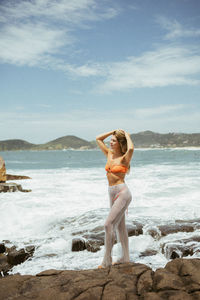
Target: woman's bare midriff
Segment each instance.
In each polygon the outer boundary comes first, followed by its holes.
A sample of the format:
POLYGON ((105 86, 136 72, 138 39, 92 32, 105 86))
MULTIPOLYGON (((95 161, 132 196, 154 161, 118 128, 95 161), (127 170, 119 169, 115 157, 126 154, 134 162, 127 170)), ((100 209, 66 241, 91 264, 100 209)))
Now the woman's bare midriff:
POLYGON ((112 186, 124 183, 125 174, 121 173, 116 174, 109 172, 107 172, 107 177, 109 185, 110 186, 112 186))

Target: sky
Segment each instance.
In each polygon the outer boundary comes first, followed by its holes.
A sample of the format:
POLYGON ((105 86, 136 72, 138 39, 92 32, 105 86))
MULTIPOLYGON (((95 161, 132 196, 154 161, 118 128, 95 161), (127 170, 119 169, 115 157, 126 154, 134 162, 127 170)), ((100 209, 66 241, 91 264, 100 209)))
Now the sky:
POLYGON ((94 140, 97 134, 120 128, 132 133, 148 130, 161 133, 176 132, 195 133, 200 132, 200 0, 55 0, 0 0, 0 140, 21 139, 34 143, 44 143, 63 136, 72 135, 88 140, 94 140))

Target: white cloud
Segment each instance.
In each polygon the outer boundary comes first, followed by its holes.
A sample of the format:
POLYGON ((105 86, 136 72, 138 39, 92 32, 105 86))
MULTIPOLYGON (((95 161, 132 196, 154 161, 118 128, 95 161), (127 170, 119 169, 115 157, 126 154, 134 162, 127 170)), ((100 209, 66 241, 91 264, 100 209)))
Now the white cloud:
POLYGON ((29 66, 36 65, 59 69, 62 66, 67 63, 55 57, 55 55, 59 55, 61 50, 66 53, 66 47, 75 43, 74 30, 79 26, 88 26, 89 22, 99 21, 115 17, 119 13, 118 9, 107 5, 103 7, 104 2, 100 5, 97 1, 93 0, 35 0, 29 1, 21 0, 17 1, 9 0, 1 4, 0 9, 0 21, 1 25, 0 34, 0 62, 21 65, 27 65, 29 66))
POLYGON ((180 104, 178 105, 172 105, 153 107, 143 108, 139 109, 135 109, 134 112, 135 117, 140 118, 144 118, 159 117, 165 115, 165 116, 168 115, 168 116, 172 114, 173 113, 177 114, 177 111, 181 111, 182 109, 186 109, 187 106, 185 105, 180 104))
MULTIPOLYGON (((11 0, 3 2, 0 7, 0 21, 2 26, 0 28, 0 62, 18 65, 38 66, 66 72, 71 75, 77 77, 100 77, 101 83, 98 87, 94 88, 94 92, 106 93, 117 91, 124 91, 136 88, 150 87, 148 88, 176 85, 199 85, 200 61, 199 49, 188 47, 169 45, 158 48, 153 51, 143 53, 139 56, 131 56, 118 62, 98 63, 100 62, 87 62, 81 65, 72 64, 68 59, 61 58, 63 54, 67 57, 67 50, 76 43, 75 32, 76 26, 87 26, 94 21, 99 21, 115 17, 121 10, 116 6, 109 7, 108 1, 84 0, 35 0, 29 1, 21 0, 17 1, 11 0)), ((199 30, 188 29, 184 29, 177 21, 171 22, 165 18, 159 16, 158 21, 168 32, 166 37, 171 38, 187 35, 190 36, 200 34, 199 30)))
POLYGON ((46 24, 39 23, 35 25, 30 23, 25 24, 19 24, 17 27, 13 25, 5 25, 3 32, 0 33, 1 37, 0 42, 0 60, 4 63, 10 63, 18 65, 26 65, 31 66, 36 65, 40 63, 44 63, 48 56, 58 52, 60 47, 70 42, 70 35, 66 40, 67 32, 62 30, 58 30, 51 28, 47 28, 46 24))
POLYGON ((16 2, 15 0, 9 0, 1 6, 2 15, 0 21, 8 22, 8 19, 13 20, 18 20, 20 21, 30 19, 29 18, 50 20, 64 22, 68 23, 68 25, 76 24, 81 25, 82 22, 87 21, 94 21, 111 18, 115 17, 118 13, 118 9, 113 7, 108 7, 108 6, 104 9, 97 1, 93 0, 36 0, 30 1, 20 0, 16 2))
POLYGON ((157 16, 157 21, 161 26, 163 28, 169 32, 164 37, 165 39, 174 40, 178 38, 189 37, 199 37, 200 35, 200 29, 188 28, 187 28, 183 26, 176 20, 172 21, 163 16, 159 16, 158 18, 157 16))
POLYGON ((200 85, 200 80, 194 77, 200 74, 200 57, 198 49, 168 46, 167 47, 163 47, 151 52, 147 52, 137 57, 130 57, 124 61, 109 64, 104 66, 104 73, 108 73, 105 80, 98 88, 99 91, 103 92, 122 91, 137 88, 150 87, 148 88, 157 87, 161 87, 173 85, 200 85))

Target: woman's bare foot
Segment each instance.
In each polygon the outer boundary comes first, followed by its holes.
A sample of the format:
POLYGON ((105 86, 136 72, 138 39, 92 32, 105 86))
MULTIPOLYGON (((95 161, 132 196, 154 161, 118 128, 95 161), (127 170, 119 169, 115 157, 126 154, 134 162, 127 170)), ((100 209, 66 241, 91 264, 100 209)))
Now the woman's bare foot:
POLYGON ((112 263, 112 256, 111 258, 106 260, 106 262, 103 261, 101 265, 98 266, 98 269, 105 268, 111 265, 112 263))

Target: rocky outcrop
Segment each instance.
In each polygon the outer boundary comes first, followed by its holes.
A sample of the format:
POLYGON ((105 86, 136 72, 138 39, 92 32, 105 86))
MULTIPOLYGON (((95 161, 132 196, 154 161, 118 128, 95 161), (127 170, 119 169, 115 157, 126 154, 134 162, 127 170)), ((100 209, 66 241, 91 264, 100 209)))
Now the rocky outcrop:
POLYGON ((6 193, 4 192, 14 192, 18 191, 23 192, 31 192, 31 190, 29 189, 23 189, 21 185, 14 183, 0 183, 0 193, 2 192, 6 193))
POLYGON ((26 276, 17 275, 9 276, 0 279, 0 300, 12 300, 16 299, 23 300, 29 299, 40 300, 44 299, 53 300, 101 300, 159 300, 167 299, 174 300, 186 300, 191 299, 196 300, 200 299, 200 259, 193 259, 189 260, 179 259, 175 259, 167 264, 164 268, 157 269, 155 272, 145 265, 137 263, 127 263, 115 265, 104 269, 95 269, 75 271, 73 270, 48 270, 40 273, 35 276, 26 275, 26 276))
POLYGON ((6 247, 4 243, 0 243, 0 277, 8 275, 8 273, 13 267, 14 266, 22 263, 28 259, 28 258, 32 257, 35 250, 35 247, 31 245, 21 249, 17 250, 15 246, 14 246, 10 248, 6 247))
POLYGON ((15 183, 6 183, 7 180, 18 180, 27 179, 31 179, 30 177, 26 176, 16 175, 6 174, 6 168, 4 159, 1 156, 0 159, 0 193, 3 192, 14 192, 18 191, 25 192, 31 192, 31 190, 23 189, 22 186, 15 183))
POLYGON ((31 177, 27 176, 18 175, 6 174, 6 180, 18 180, 31 179, 31 177))
POLYGON ((6 180, 6 171, 5 162, 1 156, 0 157, 0 182, 5 182, 6 180))
MULTIPOLYGON (((98 226, 89 232, 87 231, 81 231, 72 233, 72 235, 77 235, 77 237, 73 238, 72 241, 72 251, 82 251, 86 249, 91 252, 96 252, 100 250, 100 246, 104 246, 104 238, 105 234, 103 226, 98 226)), ((134 221, 132 225, 127 225, 128 236, 137 236, 143 233, 142 227, 144 226, 141 223, 134 221)), ((117 239, 115 239, 115 244, 117 243, 117 239)))
MULTIPOLYGON (((150 248, 140 253, 140 257, 148 256, 152 256, 157 254, 161 252, 168 259, 182 258, 187 256, 191 256, 200 252, 200 238, 198 232, 198 230, 196 234, 195 231, 200 229, 200 219, 194 219, 186 221, 176 220, 174 224, 157 225, 149 226, 138 221, 134 221, 130 224, 127 225, 128 237, 137 236, 142 234, 149 235, 153 237, 155 241, 159 241, 160 247, 156 249, 152 249, 150 248), (168 241, 162 239, 168 235, 179 233, 179 232, 194 233, 190 238, 186 238, 178 239, 170 237, 168 241)), ((89 231, 85 230, 72 233, 73 236, 75 236, 72 240, 72 251, 81 251, 86 250, 91 252, 95 252, 99 251, 104 244, 104 238, 105 234, 103 226, 99 226, 89 231)), ((115 239, 115 245, 118 241, 115 239)), ((154 223, 156 224, 156 220, 154 223)))

